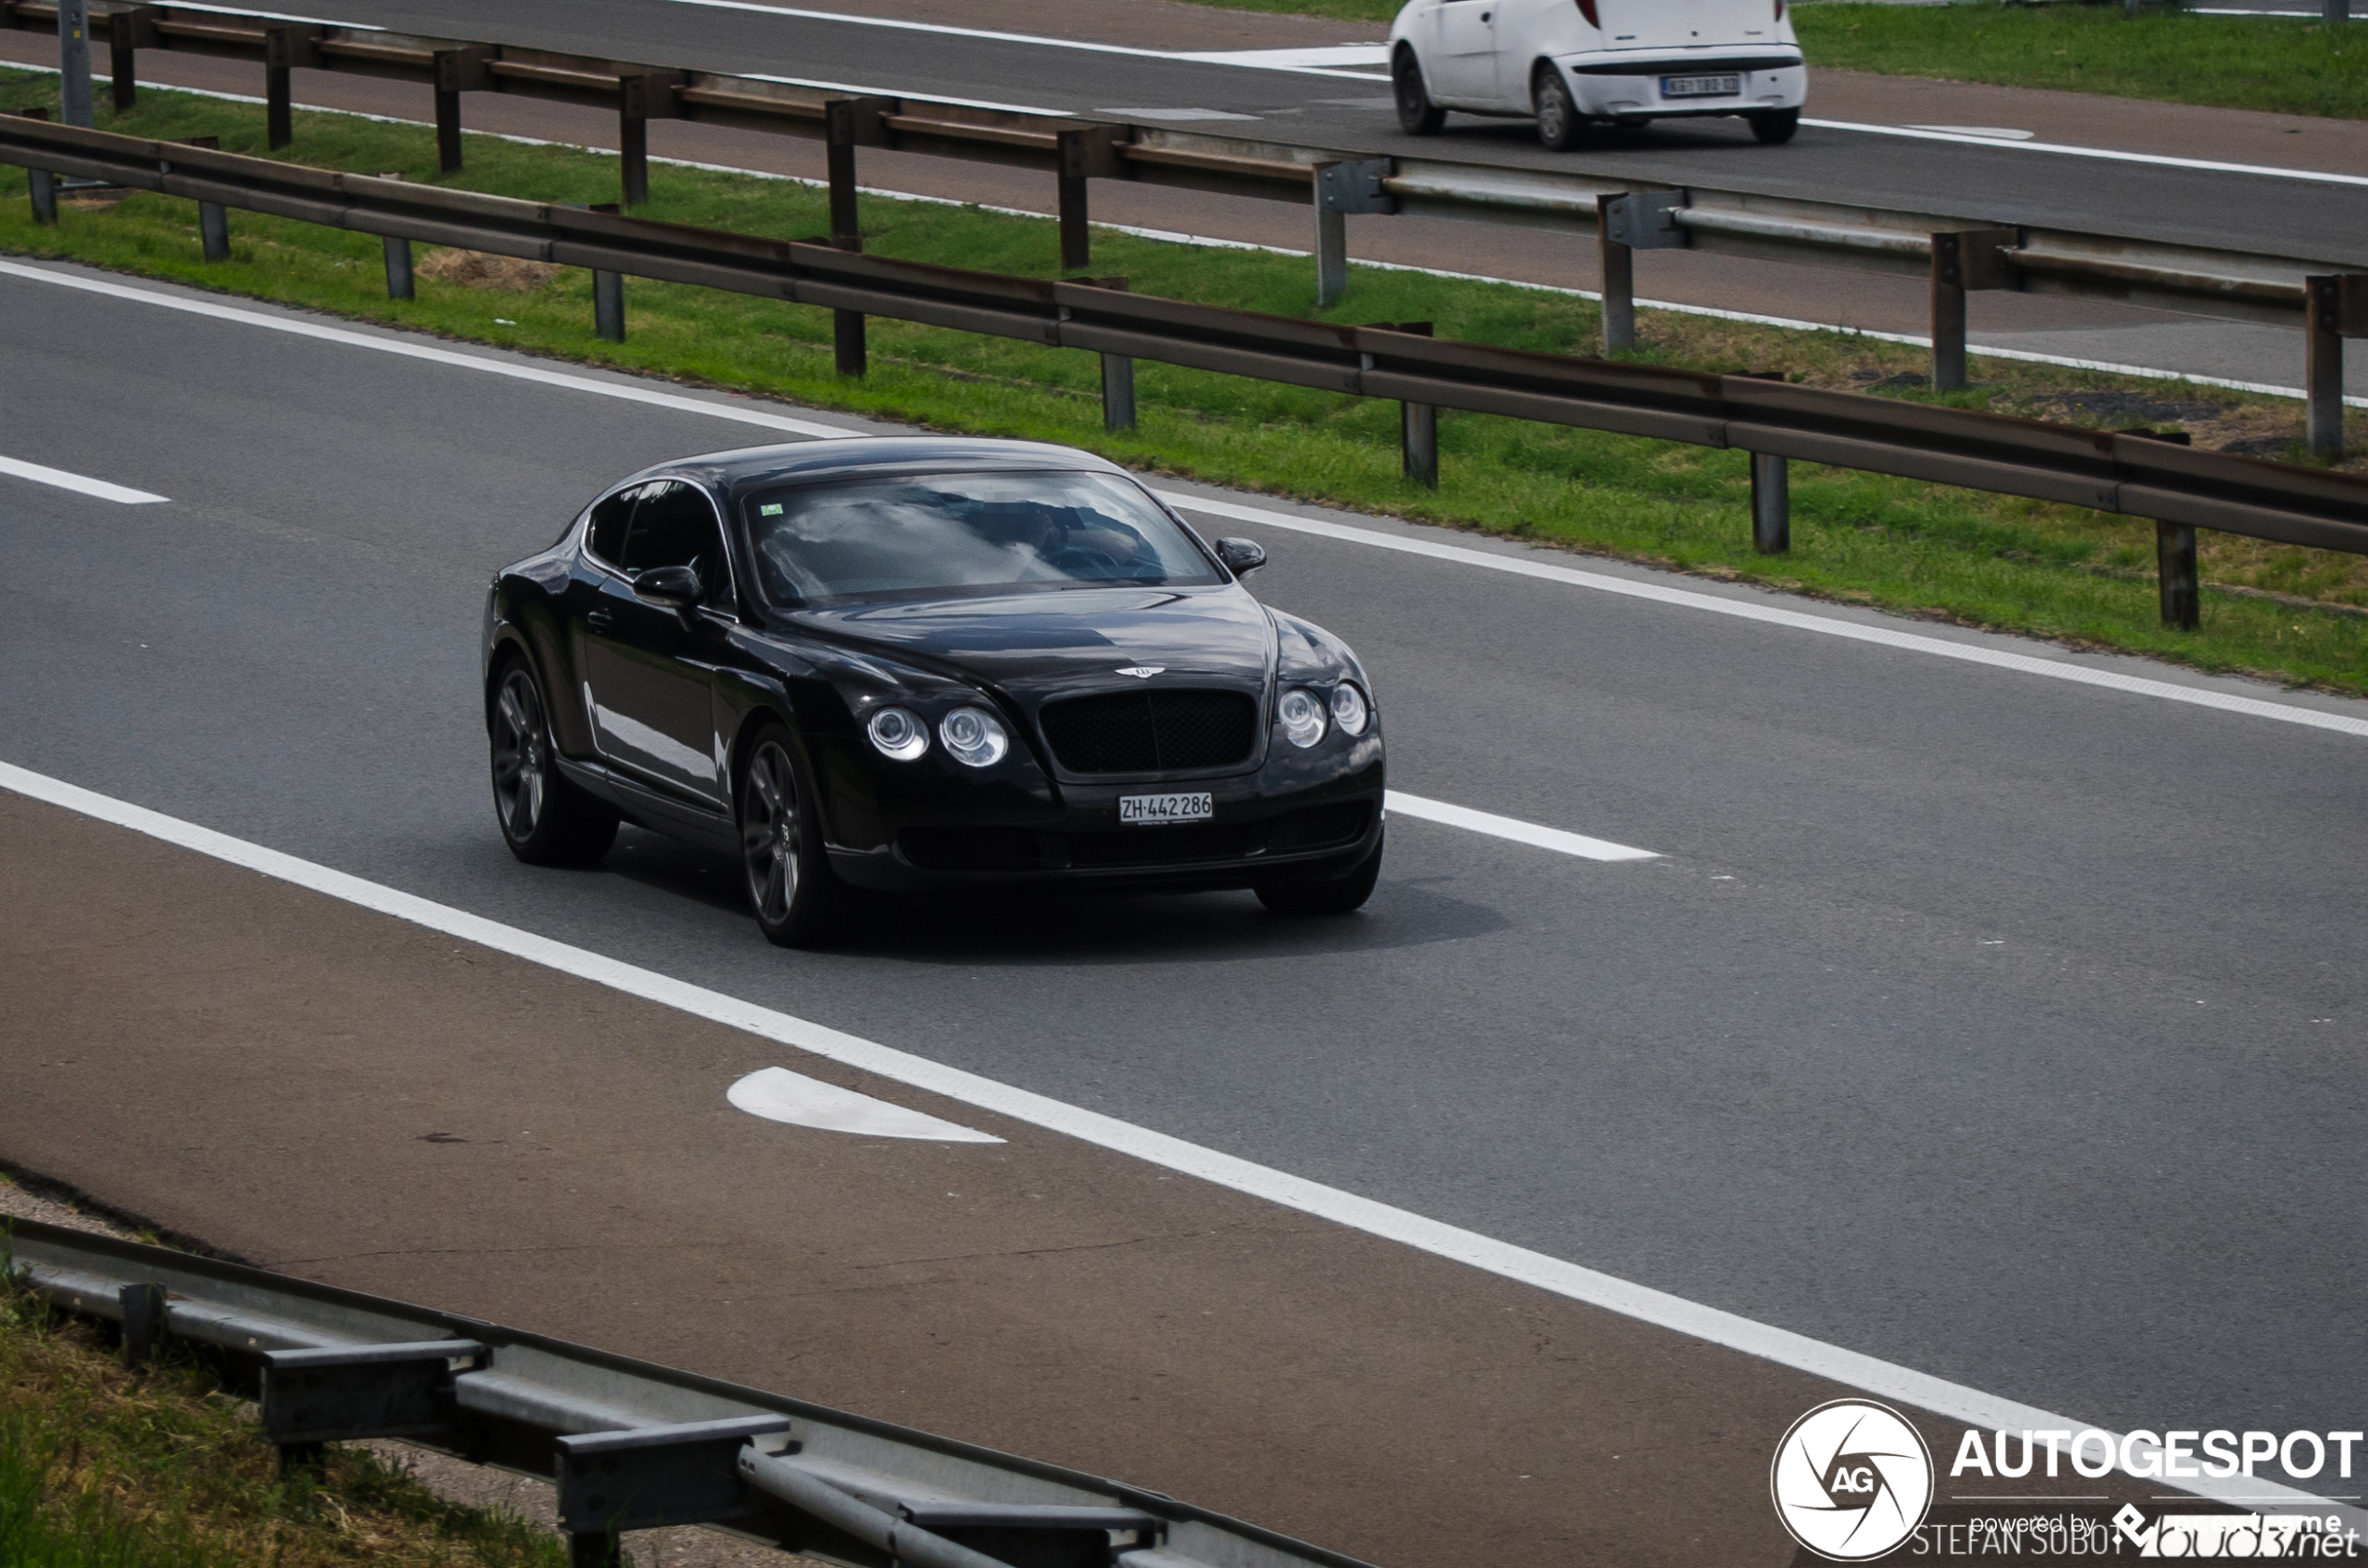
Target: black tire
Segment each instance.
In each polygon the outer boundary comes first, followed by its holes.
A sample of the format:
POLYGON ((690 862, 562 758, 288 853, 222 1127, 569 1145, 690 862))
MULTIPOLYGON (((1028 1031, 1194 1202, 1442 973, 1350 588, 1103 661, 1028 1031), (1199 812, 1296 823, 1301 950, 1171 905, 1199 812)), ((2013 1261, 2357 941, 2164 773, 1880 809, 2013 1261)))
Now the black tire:
POLYGON ((620 823, 616 811, 571 784, 558 770, 545 702, 531 667, 521 658, 512 657, 498 672, 489 713, 492 782, 497 816, 506 845, 520 861, 542 866, 585 866, 599 861, 613 845, 620 823))
POLYGON ((1435 134, 1442 128, 1446 112, 1429 99, 1418 59, 1410 46, 1400 45, 1392 62, 1392 76, 1397 118, 1405 133, 1423 137, 1435 134))
POLYGON ((1260 902, 1272 913, 1287 915, 1337 915, 1355 912, 1366 903, 1376 887, 1384 847, 1378 840, 1370 855, 1350 872, 1337 878, 1280 880, 1256 885, 1255 891, 1260 902))
POLYGON ((1782 144, 1793 140, 1798 127, 1800 110, 1797 108, 1752 112, 1745 117, 1757 141, 1765 144, 1782 144))
POLYGON ((1533 104, 1540 144, 1552 151, 1569 151, 1580 144, 1587 125, 1560 73, 1548 63, 1540 62, 1533 74, 1533 104))
POLYGON ((761 931, 776 946, 799 947, 815 945, 838 930, 844 915, 845 891, 831 870, 814 803, 816 791, 787 730, 770 723, 751 737, 740 764, 735 795, 742 845, 743 884, 761 931))

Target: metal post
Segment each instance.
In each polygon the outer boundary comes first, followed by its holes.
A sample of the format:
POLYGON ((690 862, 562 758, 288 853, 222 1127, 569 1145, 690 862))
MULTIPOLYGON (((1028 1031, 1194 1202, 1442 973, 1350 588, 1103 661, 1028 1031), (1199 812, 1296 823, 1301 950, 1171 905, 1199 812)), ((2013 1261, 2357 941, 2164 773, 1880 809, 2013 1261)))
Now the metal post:
POLYGON ((1342 213, 1319 205, 1316 210, 1317 308, 1322 309, 1338 302, 1345 293, 1347 266, 1345 230, 1345 216, 1342 213))
POLYGON ((267 105, 267 141, 268 149, 279 149, 293 141, 292 118, 292 72, 286 64, 266 64, 267 105))
POLYGON ((113 107, 119 113, 131 111, 136 104, 137 84, 136 54, 140 48, 155 47, 158 40, 155 30, 157 12, 152 6, 137 6, 112 12, 109 16, 110 67, 113 107))
POLYGON ((2306 277, 2306 443, 2312 454, 2330 460, 2340 456, 2343 444, 2344 407, 2341 278, 2335 276, 2306 277))
POLYGON ((199 211, 203 259, 209 263, 226 262, 230 257, 228 227, 226 208, 218 203, 200 201, 199 211))
POLYGON ((839 376, 860 378, 867 375, 866 317, 860 311, 838 309, 833 311, 833 339, 835 370, 839 376))
POLYGON ((390 236, 382 238, 387 289, 389 299, 407 301, 416 298, 411 241, 407 239, 390 236))
POLYGON ((137 1369, 146 1366, 154 1357, 167 1332, 167 1298, 164 1286, 151 1283, 122 1286, 117 1293, 122 1311, 121 1352, 126 1368, 137 1369))
POLYGON ((1609 353, 1632 350, 1635 344, 1634 278, 1633 249, 1613 238, 1607 222, 1600 229, 1604 351, 1609 353))
POLYGON ((461 171, 462 165, 462 147, 461 116, 461 94, 456 90, 448 90, 439 86, 434 92, 434 110, 439 172, 447 174, 461 171))
POLYGON ((1090 265, 1090 248, 1088 180, 1095 177, 1114 177, 1120 172, 1115 147, 1120 132, 1118 127, 1099 126, 1060 131, 1057 136, 1056 188, 1062 269, 1080 270, 1090 265))
POLYGON ((2338 26, 2349 21, 2349 0, 2323 0, 2323 20, 2330 28, 2338 26))
POLYGON ((1965 290, 1962 283, 1944 273, 1939 255, 1935 251, 1931 288, 1932 377, 1935 392, 1962 390, 1967 385, 1965 290))
POLYGON ((594 268, 593 275, 596 329, 598 336, 604 340, 620 343, 626 340, 625 302, 622 273, 594 268))
MULTIPOLYGON (((860 227, 856 184, 855 116, 850 112, 829 115, 826 162, 831 237, 842 248, 860 249, 860 227)), ((836 110, 841 106, 835 103, 828 107, 836 110)))
POLYGON ((492 50, 486 45, 434 51, 434 107, 440 172, 449 174, 462 168, 461 94, 466 91, 487 89, 491 84, 489 62, 492 50))
POLYGON ((625 1561, 619 1540, 613 1533, 571 1534, 568 1537, 570 1568, 620 1568, 625 1561))
POLYGON ((1105 353, 1100 356, 1101 364, 1103 406, 1106 430, 1112 432, 1131 431, 1136 428, 1135 388, 1135 361, 1131 356, 1105 353))
POLYGON ((2160 611, 2163 626, 2176 629, 2196 630, 2199 625, 2200 588, 2198 571, 2196 532, 2194 527, 2157 521, 2157 540, 2160 611))
POLYGON ((649 200, 647 118, 628 107, 620 114, 620 144, 622 172, 622 204, 628 207, 645 204, 649 200))
POLYGON ((1065 171, 1058 175, 1056 189, 1061 268, 1066 271, 1081 269, 1090 265, 1090 236, 1088 221, 1088 182, 1085 176, 1070 174, 1065 171))
POLYGON ((28 171, 33 221, 41 225, 55 225, 58 221, 55 177, 50 171, 34 169, 28 171))
POLYGON ((61 103, 62 123, 89 130, 94 124, 89 50, 88 0, 58 0, 57 23, 61 55, 61 103))
POLYGON ((1755 552, 1765 555, 1788 553, 1790 544, 1788 475, 1788 459, 1778 455, 1755 452, 1749 454, 1752 494, 1753 541, 1755 552))
POLYGON ((1401 404, 1402 460, 1405 477, 1417 484, 1436 489, 1439 484, 1439 459, 1436 406, 1407 402, 1401 404))

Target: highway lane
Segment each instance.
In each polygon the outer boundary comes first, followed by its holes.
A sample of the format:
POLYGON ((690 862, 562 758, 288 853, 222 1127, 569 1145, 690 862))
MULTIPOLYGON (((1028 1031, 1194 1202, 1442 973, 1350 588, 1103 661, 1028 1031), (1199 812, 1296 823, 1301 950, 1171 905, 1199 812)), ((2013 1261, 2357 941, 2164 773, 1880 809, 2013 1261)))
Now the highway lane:
POLYGON ((728 868, 637 834, 593 874, 531 873, 505 857, 487 816, 473 639, 486 573, 547 539, 605 477, 663 454, 745 443, 747 428, 7 279, 0 279, 6 454, 171 497, 131 508, 9 479, 0 512, 17 587, 1 638, 3 759, 1037 1091, 1920 1369, 2111 1424, 2357 1425, 2361 1241, 2360 1039, 2359 741, 1273 531, 1261 595, 1349 635, 1374 668, 1399 788, 1664 852, 1656 862, 1601 866, 1401 819, 1371 914, 1336 926, 1276 923, 1244 895, 907 910, 823 955, 770 951, 739 912, 728 868))
MULTIPOLYGON (((2033 155, 2006 146, 1896 140, 1810 127, 1784 148, 1760 148, 1739 121, 1666 122, 1581 154, 1553 155, 1538 147, 1526 123, 1453 117, 1448 134, 1418 140, 1397 131, 1383 82, 1358 79, 1373 73, 1301 73, 905 29, 748 7, 679 4, 677 0, 519 0, 503 8, 500 41, 708 69, 773 74, 874 90, 931 94, 1095 117, 1125 117, 1117 111, 1203 109, 1235 117, 1177 124, 1355 150, 1529 166, 1577 163, 1625 177, 1700 185, 2355 262, 2368 259, 2368 187, 2315 186, 2244 174, 2033 155)), ((308 15, 439 35, 476 37, 488 30, 485 11, 456 0, 322 0, 308 15)))

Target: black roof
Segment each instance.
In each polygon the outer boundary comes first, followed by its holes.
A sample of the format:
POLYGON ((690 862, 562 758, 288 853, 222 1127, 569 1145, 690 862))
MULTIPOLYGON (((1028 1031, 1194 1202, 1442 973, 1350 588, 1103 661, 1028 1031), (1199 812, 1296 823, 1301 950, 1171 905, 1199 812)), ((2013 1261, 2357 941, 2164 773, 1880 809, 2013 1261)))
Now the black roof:
POLYGON ((971 470, 1080 470, 1123 473, 1122 468, 1092 453, 1047 443, 930 435, 914 435, 808 441, 714 452, 655 464, 634 478, 671 475, 697 480, 733 499, 751 489, 819 478, 971 470))

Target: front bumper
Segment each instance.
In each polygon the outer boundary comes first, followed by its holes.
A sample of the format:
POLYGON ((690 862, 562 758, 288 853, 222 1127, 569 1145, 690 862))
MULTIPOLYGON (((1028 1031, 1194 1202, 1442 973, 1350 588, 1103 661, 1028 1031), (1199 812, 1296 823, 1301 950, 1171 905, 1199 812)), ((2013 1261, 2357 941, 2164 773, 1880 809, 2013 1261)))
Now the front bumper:
POLYGON ((1797 109, 1805 103, 1807 78, 1804 64, 1730 64, 1714 59, 1617 61, 1607 65, 1600 53, 1560 62, 1579 113, 1590 118, 1631 122, 1662 117, 1731 116, 1767 110, 1797 109), (1740 90, 1732 95, 1668 97, 1661 91, 1665 78, 1736 75, 1740 90))

